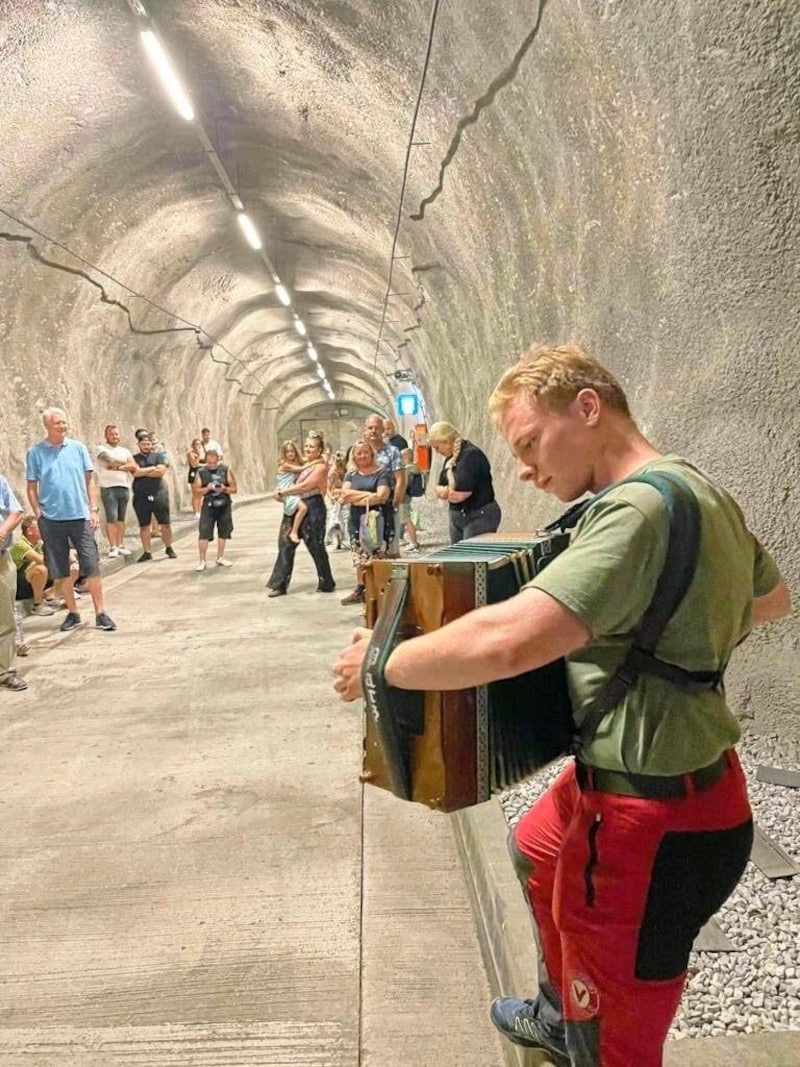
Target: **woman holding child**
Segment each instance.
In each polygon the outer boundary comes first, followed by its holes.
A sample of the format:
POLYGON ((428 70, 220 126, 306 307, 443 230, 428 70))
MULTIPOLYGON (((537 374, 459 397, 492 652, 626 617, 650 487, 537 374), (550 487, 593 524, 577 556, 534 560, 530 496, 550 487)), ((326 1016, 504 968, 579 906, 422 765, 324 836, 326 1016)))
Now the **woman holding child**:
POLYGON ((300 458, 297 447, 291 442, 283 442, 278 472, 279 487, 274 497, 283 503, 284 509, 278 540, 278 556, 267 584, 270 597, 286 595, 291 578, 297 546, 302 539, 313 560, 317 571, 319 592, 333 592, 335 586, 324 542, 326 519, 325 493, 327 486, 327 465, 323 456, 323 441, 322 436, 309 434, 304 447, 304 459, 300 458), (301 505, 305 508, 295 524, 297 510, 301 505), (297 507, 293 506, 292 497, 298 498, 297 507), (291 482, 283 476, 291 474, 291 482))

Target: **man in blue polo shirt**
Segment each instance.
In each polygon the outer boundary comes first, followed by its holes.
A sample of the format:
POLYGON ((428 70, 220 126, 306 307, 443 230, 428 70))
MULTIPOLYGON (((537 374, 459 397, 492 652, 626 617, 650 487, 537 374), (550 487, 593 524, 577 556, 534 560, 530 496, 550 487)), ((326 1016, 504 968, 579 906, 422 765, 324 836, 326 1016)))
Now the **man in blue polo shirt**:
POLYGON ((67 438, 67 419, 63 409, 49 408, 42 413, 47 436, 29 449, 26 456, 27 495, 33 513, 39 520, 48 570, 67 605, 68 613, 60 628, 64 632, 75 629, 81 622, 70 577, 70 548, 77 553, 81 576, 85 576, 95 609, 96 627, 105 631, 115 631, 116 625, 104 609, 102 582, 100 574, 99 555, 94 535, 98 525, 99 504, 97 490, 93 477, 93 465, 86 446, 77 440, 67 438))

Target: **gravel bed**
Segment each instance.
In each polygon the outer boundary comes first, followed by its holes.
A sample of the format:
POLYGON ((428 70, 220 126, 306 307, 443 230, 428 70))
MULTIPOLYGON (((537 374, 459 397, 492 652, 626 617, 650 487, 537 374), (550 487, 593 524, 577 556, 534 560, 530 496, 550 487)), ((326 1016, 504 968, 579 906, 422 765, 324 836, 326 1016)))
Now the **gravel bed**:
MULTIPOLYGON (((800 1029, 800 877, 770 880, 750 862, 740 884, 715 919, 738 951, 717 953, 701 952, 691 954, 687 988, 669 1036, 676 1039, 800 1029)), ((773 841, 782 846, 792 858, 800 862, 800 790, 760 783, 754 778, 759 764, 800 770, 800 741, 747 733, 737 749, 747 777, 756 822, 773 841)), ((499 797, 508 823, 513 826, 556 776, 562 764, 552 766, 499 797)))

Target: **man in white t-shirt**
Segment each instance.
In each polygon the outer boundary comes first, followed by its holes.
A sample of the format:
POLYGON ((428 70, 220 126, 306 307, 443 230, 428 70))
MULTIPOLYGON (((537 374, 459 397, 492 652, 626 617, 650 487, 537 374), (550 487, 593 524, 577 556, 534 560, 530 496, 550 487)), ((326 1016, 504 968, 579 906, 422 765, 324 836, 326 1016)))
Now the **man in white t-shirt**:
POLYGON ((201 441, 203 452, 202 458, 204 459, 205 453, 211 451, 215 452, 221 460, 223 453, 222 446, 217 440, 212 438, 210 428, 204 426, 201 430, 201 441))
POLYGON ((120 445, 120 435, 117 427, 110 423, 104 430, 105 442, 97 448, 97 475, 107 523, 107 535, 110 547, 108 554, 109 558, 115 558, 119 555, 128 556, 132 552, 124 545, 126 511, 130 493, 131 477, 136 468, 132 453, 126 448, 120 445))

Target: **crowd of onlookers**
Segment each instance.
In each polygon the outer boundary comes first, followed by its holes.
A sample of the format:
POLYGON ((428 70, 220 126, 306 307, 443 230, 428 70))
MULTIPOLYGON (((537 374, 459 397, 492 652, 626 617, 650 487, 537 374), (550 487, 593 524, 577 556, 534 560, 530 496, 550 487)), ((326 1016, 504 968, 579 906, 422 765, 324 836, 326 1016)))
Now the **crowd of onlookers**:
MULTIPOLYGON (((26 452, 27 515, 5 478, 0 479, 0 686, 23 690, 27 683, 15 672, 14 656, 28 654, 17 602, 30 601, 32 614, 46 617, 65 610, 60 630, 71 631, 82 623, 77 600, 90 596, 97 629, 108 631, 117 629, 104 604, 97 534, 102 506, 109 559, 133 555, 125 541, 126 513, 130 503, 135 511, 141 546, 136 563, 154 560, 154 538, 160 540, 166 558, 175 560, 169 483, 170 458, 157 433, 137 428, 131 449, 122 443, 118 426, 108 424, 93 459, 85 444, 67 436, 67 415, 59 408, 48 408, 42 415, 46 435, 26 452)), ((309 433, 302 447, 284 440, 278 457, 276 498, 282 506, 277 559, 267 584, 270 598, 288 593, 297 545, 304 543, 316 566, 319 592, 330 593, 336 588, 326 549, 351 549, 355 572, 354 587, 340 603, 357 605, 365 600, 364 567, 374 558, 419 554, 417 498, 425 492, 432 447, 445 460, 434 493, 448 504, 451 541, 496 529, 500 520, 487 457, 446 422, 436 423, 427 434, 429 443, 407 442, 391 420, 375 412, 366 419, 362 435, 345 450, 334 451, 317 431, 309 433)), ((232 566, 224 551, 233 531, 232 502, 238 483, 209 427, 191 442, 185 458, 192 510, 198 522, 198 573, 206 570, 209 545, 216 539, 214 565, 224 568, 232 566)))
MULTIPOLYGON (((66 412, 50 407, 43 412, 44 438, 27 450, 25 461, 27 512, 5 478, 0 475, 0 687, 22 691, 27 685, 16 671, 15 658, 29 653, 18 604, 29 601, 32 614, 47 617, 64 608, 60 631, 68 632, 82 624, 78 600, 87 595, 91 598, 96 628, 110 633, 117 626, 105 609, 98 543, 101 505, 105 516, 109 558, 132 556, 133 552, 125 543, 126 510, 131 502, 137 518, 141 548, 136 562, 145 563, 153 559, 153 536, 160 538, 166 558, 174 559, 170 493, 166 476, 171 461, 158 435, 143 428, 135 430, 135 451, 122 444, 117 426, 108 424, 93 459, 86 444, 68 436, 66 412)), ((222 461, 221 448, 206 427, 191 448, 192 458, 189 480, 198 521, 198 570, 204 569, 209 540, 217 533, 217 565, 229 567, 223 553, 232 529, 231 498, 237 489, 234 473, 222 461)))
POLYGON ((402 548, 409 557, 419 553, 415 498, 424 494, 432 447, 444 460, 436 489, 437 497, 448 504, 450 541, 497 530, 502 515, 495 499, 489 462, 484 453, 445 421, 434 424, 428 434, 429 445, 409 447, 409 442, 398 433, 393 421, 375 412, 366 419, 362 436, 345 451, 332 452, 318 432, 309 434, 301 451, 295 441, 283 441, 278 459, 278 487, 274 496, 284 505, 278 540, 278 557, 267 584, 270 598, 287 594, 297 545, 304 542, 316 566, 319 592, 332 592, 335 587, 326 550, 335 543, 337 550, 346 542, 352 551, 355 571, 354 588, 340 602, 346 605, 365 602, 364 568, 373 558, 399 558, 402 548))

